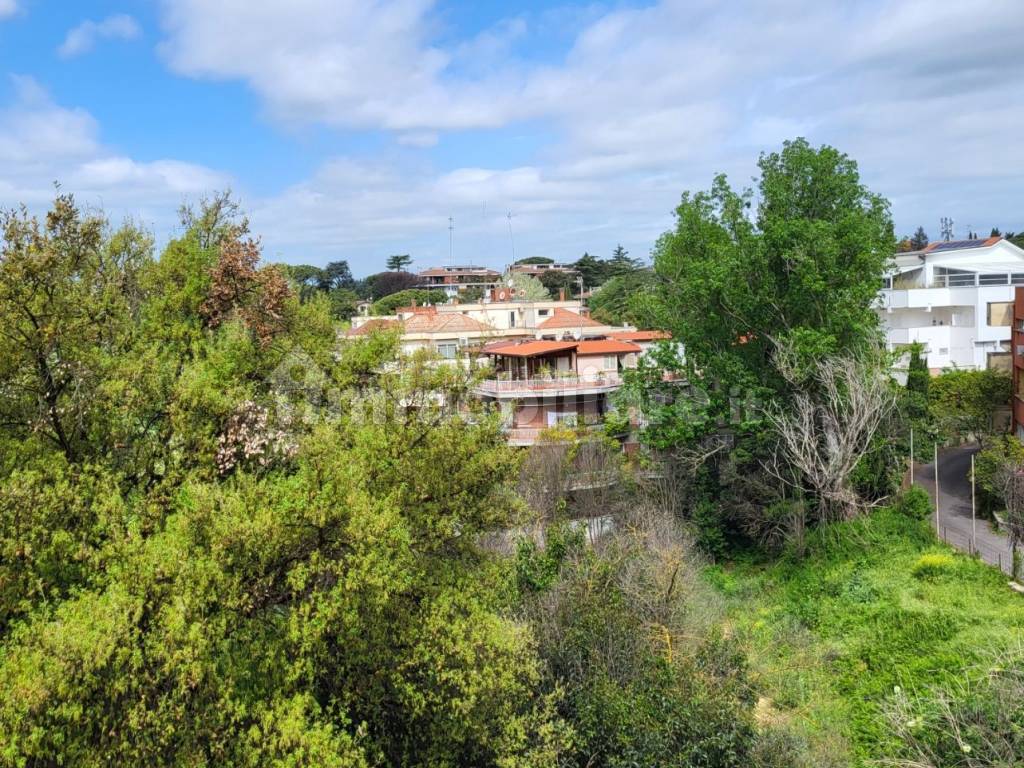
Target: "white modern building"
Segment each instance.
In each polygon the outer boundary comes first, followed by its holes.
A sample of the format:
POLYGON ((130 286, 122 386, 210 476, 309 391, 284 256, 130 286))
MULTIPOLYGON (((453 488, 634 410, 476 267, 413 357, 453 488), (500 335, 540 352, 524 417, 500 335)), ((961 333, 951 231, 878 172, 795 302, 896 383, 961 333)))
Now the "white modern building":
POLYGON ((1024 250, 997 236, 984 239, 932 243, 922 250, 896 254, 894 267, 885 278, 876 307, 886 331, 887 347, 894 352, 916 342, 923 345, 929 367, 934 373, 946 368, 981 369, 991 367, 1011 368, 1010 339, 1014 286, 1024 285, 1024 250))

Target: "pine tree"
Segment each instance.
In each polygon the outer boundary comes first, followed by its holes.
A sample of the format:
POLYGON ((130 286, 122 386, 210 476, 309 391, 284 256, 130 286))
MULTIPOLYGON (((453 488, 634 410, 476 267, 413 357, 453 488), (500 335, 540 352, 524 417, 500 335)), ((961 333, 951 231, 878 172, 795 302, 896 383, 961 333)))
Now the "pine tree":
POLYGON ((922 356, 922 344, 912 344, 910 351, 906 387, 908 399, 908 414, 912 420, 916 421, 924 418, 927 414, 928 396, 930 380, 930 375, 927 365, 927 359, 922 356))
POLYGON ((910 240, 911 245, 914 250, 920 250, 926 247, 929 243, 929 238, 923 227, 919 226, 910 240))

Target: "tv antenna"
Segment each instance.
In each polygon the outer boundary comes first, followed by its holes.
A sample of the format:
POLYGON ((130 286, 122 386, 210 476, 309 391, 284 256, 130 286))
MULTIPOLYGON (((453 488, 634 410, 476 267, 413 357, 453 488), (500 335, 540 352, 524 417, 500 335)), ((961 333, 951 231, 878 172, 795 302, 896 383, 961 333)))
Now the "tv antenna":
POLYGON ((942 217, 940 220, 941 234, 942 239, 946 242, 948 242, 952 240, 954 232, 954 222, 952 218, 946 217, 942 217))
POLYGON ((516 261, 514 240, 512 222, 513 215, 511 211, 507 211, 506 216, 508 223, 510 241, 512 257, 512 264, 515 264, 516 261))
POLYGON ((454 229, 455 231, 454 219, 451 215, 448 218, 449 226, 448 224, 449 236, 449 266, 454 266, 454 229))

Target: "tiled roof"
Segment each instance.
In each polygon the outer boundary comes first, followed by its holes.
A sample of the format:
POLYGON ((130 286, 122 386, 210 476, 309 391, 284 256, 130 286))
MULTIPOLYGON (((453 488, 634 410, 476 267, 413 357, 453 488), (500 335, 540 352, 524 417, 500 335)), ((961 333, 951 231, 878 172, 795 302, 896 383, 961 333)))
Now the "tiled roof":
POLYGON ((600 340, 585 340, 577 343, 577 354, 582 355, 602 355, 621 354, 638 352, 642 351, 640 347, 627 341, 622 341, 614 339, 604 339, 600 340))
POLYGON ((665 331, 651 330, 638 330, 636 331, 628 331, 612 332, 608 334, 609 338, 625 341, 634 341, 632 342, 662 340, 671 338, 671 334, 665 331))
POLYGON ((507 343, 488 345, 491 349, 485 348, 485 352, 502 356, 531 357, 574 349, 578 343, 574 341, 568 342, 562 342, 542 340, 536 340, 520 343, 507 343))
POLYGON ((400 321, 389 319, 370 319, 358 327, 349 329, 345 335, 351 337, 365 335, 377 331, 400 327, 400 321))
POLYGON ((434 314, 416 314, 406 320, 404 324, 405 333, 433 333, 445 331, 450 332, 480 332, 492 330, 491 326, 485 324, 471 317, 458 313, 447 312, 434 314))
POLYGON ((595 327, 605 327, 602 323, 596 321, 590 318, 563 308, 555 308, 551 317, 545 320, 536 327, 540 329, 563 328, 595 327))

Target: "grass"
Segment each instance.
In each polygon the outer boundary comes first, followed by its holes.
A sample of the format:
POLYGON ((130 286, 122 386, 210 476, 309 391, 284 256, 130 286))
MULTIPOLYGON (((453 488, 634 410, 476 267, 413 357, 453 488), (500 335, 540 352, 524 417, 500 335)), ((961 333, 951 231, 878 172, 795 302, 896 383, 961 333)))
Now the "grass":
POLYGON ((927 523, 884 509, 860 520, 823 527, 809 537, 807 552, 802 560, 790 555, 770 562, 740 561, 707 569, 707 577, 727 599, 730 629, 746 647, 760 697, 758 715, 804 735, 816 749, 818 766, 865 765, 893 754, 893 738, 886 727, 882 707, 898 688, 910 691, 963 674, 995 650, 1019 645, 1024 634, 1024 598, 1007 588, 1005 577, 998 571, 936 542, 927 523))

